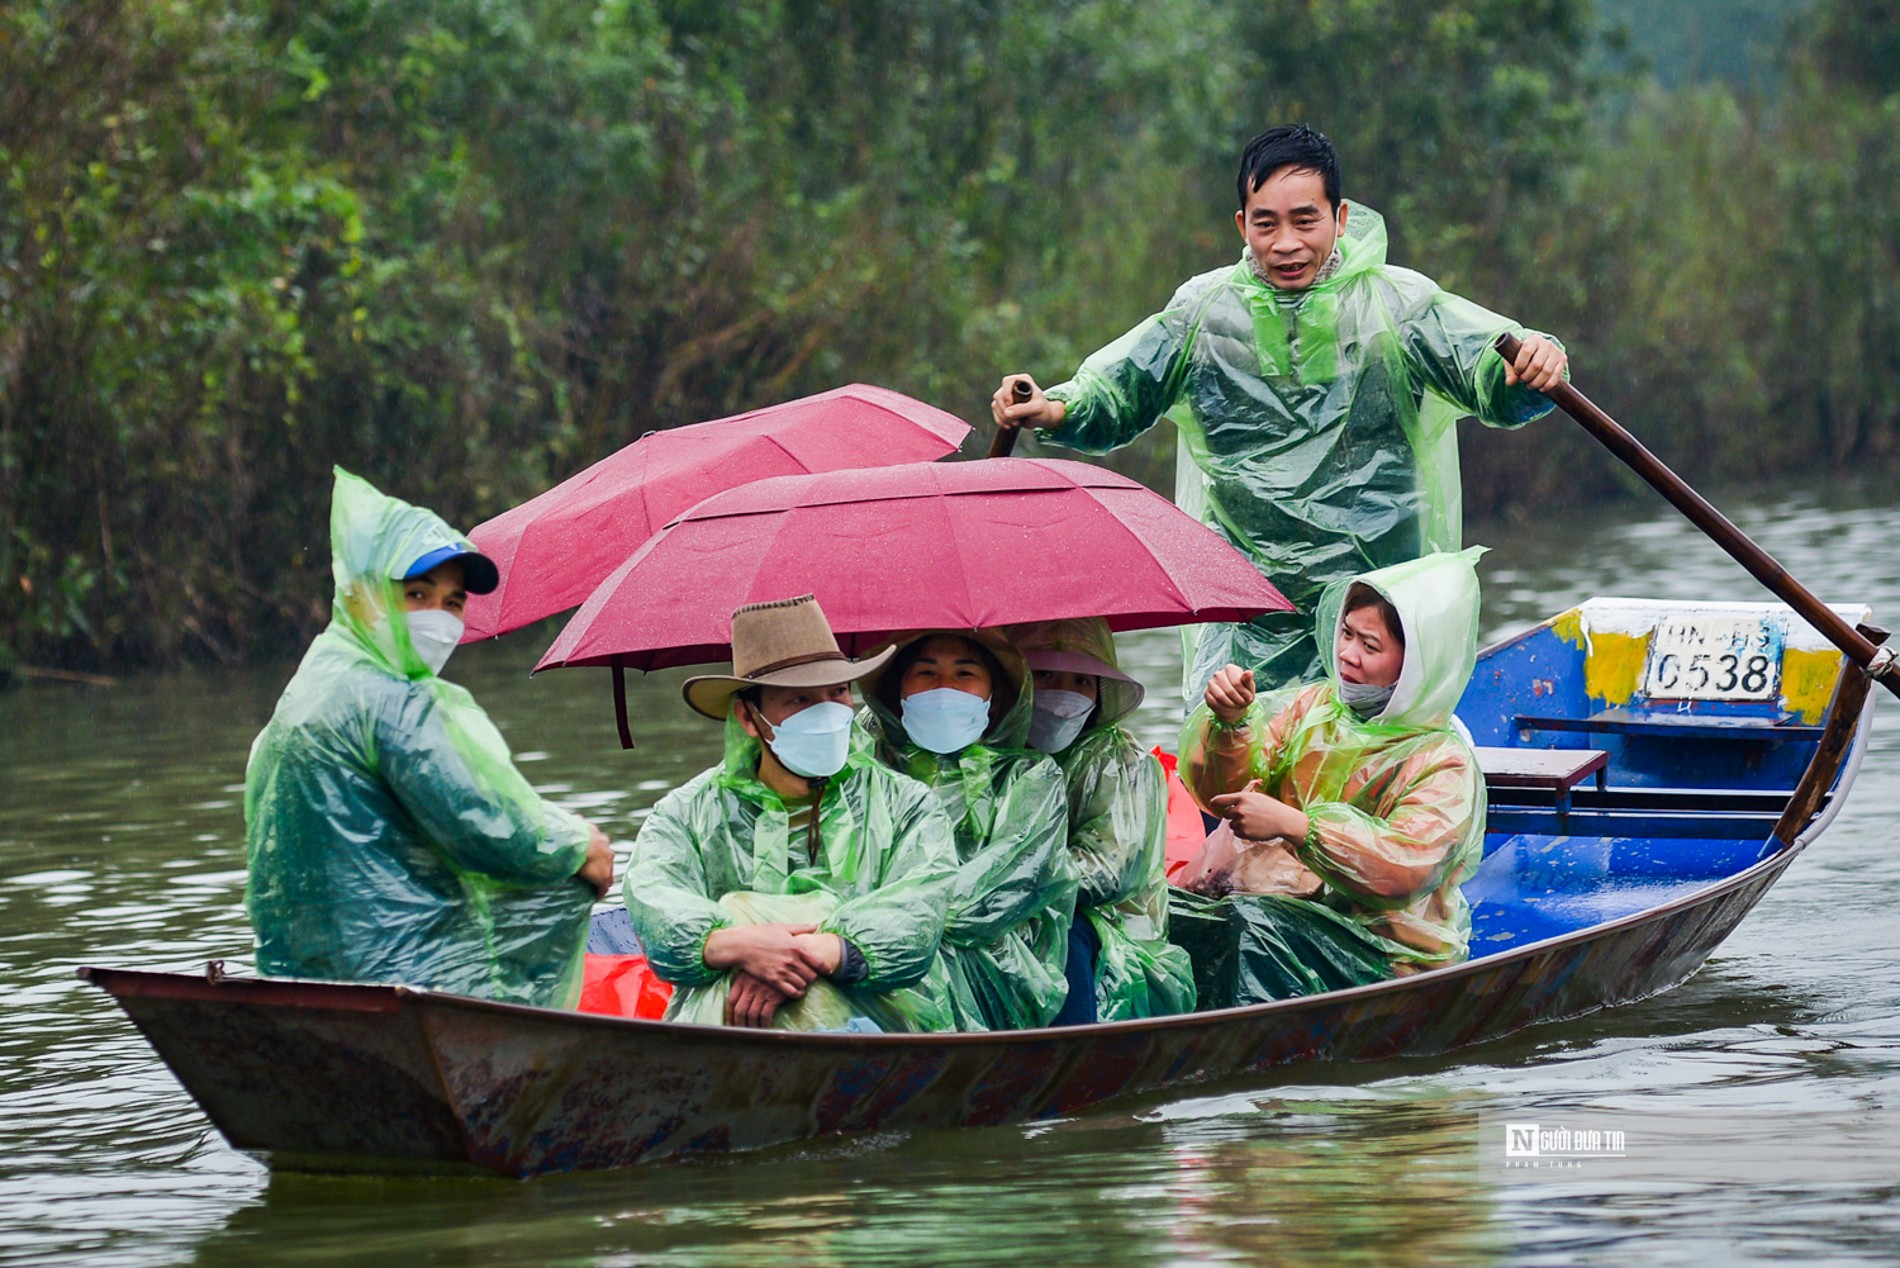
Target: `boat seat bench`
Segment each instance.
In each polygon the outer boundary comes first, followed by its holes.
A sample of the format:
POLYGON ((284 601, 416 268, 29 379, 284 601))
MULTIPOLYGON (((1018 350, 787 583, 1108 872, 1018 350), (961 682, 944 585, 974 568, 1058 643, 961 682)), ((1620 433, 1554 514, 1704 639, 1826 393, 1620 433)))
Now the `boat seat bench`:
POLYGON ((1594 776, 1597 790, 1604 790, 1609 754, 1601 749, 1544 749, 1493 747, 1476 747, 1475 752, 1488 787, 1549 789, 1553 794, 1557 813, 1563 815, 1569 813, 1571 790, 1584 778, 1594 776))

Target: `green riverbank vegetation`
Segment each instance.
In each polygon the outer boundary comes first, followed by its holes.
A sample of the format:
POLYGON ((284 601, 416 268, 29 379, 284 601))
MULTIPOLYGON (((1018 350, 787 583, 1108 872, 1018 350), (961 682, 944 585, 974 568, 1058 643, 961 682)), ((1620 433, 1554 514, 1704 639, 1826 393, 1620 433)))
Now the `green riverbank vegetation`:
MULTIPOLYGON (((1665 88, 1620 57, 1646 37, 1569 0, 1247 0, 431 0, 17 0, 0 4, 0 660, 85 670, 289 653, 327 617, 329 467, 337 461, 467 526, 645 433, 859 380, 908 391, 981 423, 998 373, 1025 366, 1050 381, 1166 299, 1180 279, 1235 258, 1231 169, 1244 138, 1270 122, 1305 119, 1333 135, 1346 162, 1347 192, 1386 213, 1397 261, 1567 340, 1581 386, 1697 481, 1900 464, 1900 15, 1877 0, 1813 0, 1776 50, 1773 94, 1706 81, 1665 88)), ((1617 490, 1619 475, 1568 426, 1466 436, 1468 505, 1492 513, 1617 490)), ((1121 458, 1125 469, 1161 484, 1171 455, 1158 434, 1121 458)))

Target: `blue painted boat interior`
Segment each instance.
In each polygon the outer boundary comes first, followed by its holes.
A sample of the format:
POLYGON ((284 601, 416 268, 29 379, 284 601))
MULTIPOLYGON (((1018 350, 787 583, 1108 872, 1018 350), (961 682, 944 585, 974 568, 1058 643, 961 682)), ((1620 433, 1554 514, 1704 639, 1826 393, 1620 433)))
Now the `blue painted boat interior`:
POLYGON ((1658 836, 1618 837, 1496 832, 1487 834, 1485 858, 1477 874, 1462 887, 1473 908, 1471 956, 1475 959, 1628 916, 1688 895, 1757 862, 1764 840, 1658 836))
POLYGON ((1484 862, 1463 888, 1473 907, 1472 958, 1487 956, 1655 908, 1743 870, 1769 854, 1773 825, 1818 744, 1819 722, 1788 710, 1786 701, 1665 703, 1592 697, 1585 688, 1590 639, 1564 636, 1558 619, 1483 652, 1457 712, 1479 746, 1515 749, 1601 750, 1609 755, 1603 791, 1593 781, 1577 783, 1562 814, 1553 790, 1492 786, 1484 862))

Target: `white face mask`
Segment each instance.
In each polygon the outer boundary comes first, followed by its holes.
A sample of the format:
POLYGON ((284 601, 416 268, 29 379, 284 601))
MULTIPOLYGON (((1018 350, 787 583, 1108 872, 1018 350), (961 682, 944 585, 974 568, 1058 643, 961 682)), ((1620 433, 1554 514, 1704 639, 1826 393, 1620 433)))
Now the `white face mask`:
POLYGON ((989 700, 952 688, 937 688, 916 693, 903 699, 901 717, 903 729, 910 739, 923 748, 939 754, 949 754, 961 751, 981 738, 989 724, 989 700))
POLYGON ((425 609, 406 613, 411 644, 419 657, 432 673, 439 674, 459 643, 465 629, 464 622, 444 609, 425 609))
POLYGON ((1029 733, 1029 743, 1032 748, 1048 754, 1064 751, 1082 732, 1097 702, 1080 693, 1063 690, 1047 690, 1036 693, 1029 733))
POLYGON ((848 757, 853 712, 847 705, 835 702, 823 702, 806 708, 778 723, 768 744, 780 763, 795 774, 807 778, 829 778, 843 768, 848 757))

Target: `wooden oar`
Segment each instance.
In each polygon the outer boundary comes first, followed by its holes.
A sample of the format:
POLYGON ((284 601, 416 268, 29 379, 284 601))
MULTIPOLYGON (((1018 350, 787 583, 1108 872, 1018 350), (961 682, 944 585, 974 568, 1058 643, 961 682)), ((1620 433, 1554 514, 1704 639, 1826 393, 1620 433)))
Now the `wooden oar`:
MULTIPOLYGON (((1817 598, 1773 558, 1607 414, 1566 381, 1544 393, 1665 498, 1751 574, 1889 691, 1900 697, 1900 673, 1896 672, 1894 648, 1874 643, 1817 598)), ((1514 363, 1520 346, 1518 339, 1507 332, 1499 337, 1495 345, 1508 363, 1514 363)))
MULTIPOLYGON (((1013 428, 998 427, 987 452, 987 457, 994 458, 1011 456, 1021 426, 1013 428)), ((1012 404, 1022 404, 1030 400, 1034 391, 1031 380, 1025 376, 1019 376, 1011 383, 1012 404)))

